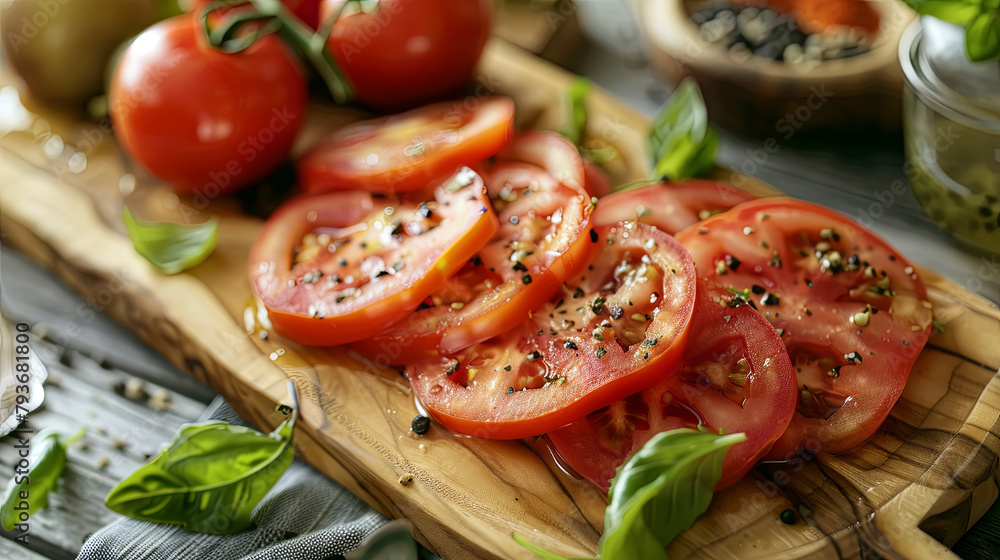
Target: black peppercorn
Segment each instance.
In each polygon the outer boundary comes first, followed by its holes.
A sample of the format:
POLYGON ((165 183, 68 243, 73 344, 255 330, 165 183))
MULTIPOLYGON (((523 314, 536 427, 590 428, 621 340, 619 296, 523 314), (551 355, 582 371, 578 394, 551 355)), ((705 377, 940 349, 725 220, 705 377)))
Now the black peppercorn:
POLYGON ((430 420, 427 416, 419 415, 412 420, 411 424, 411 428, 414 433, 418 435, 423 435, 427 433, 430 427, 430 420))

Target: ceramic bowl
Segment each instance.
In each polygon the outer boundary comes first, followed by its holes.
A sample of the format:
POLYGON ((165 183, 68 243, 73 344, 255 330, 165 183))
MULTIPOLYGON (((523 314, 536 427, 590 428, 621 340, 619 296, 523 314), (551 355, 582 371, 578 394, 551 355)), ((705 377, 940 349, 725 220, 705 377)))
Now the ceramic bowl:
POLYGON ((900 1, 871 2, 881 19, 879 31, 872 39, 869 52, 852 57, 826 61, 810 67, 751 56, 745 61, 734 60, 725 45, 710 43, 701 37, 698 26, 689 18, 691 14, 705 7, 720 3, 688 0, 640 0, 636 5, 654 66, 673 84, 688 76, 694 77, 700 86, 712 121, 731 131, 757 136, 770 135, 780 142, 805 131, 855 131, 866 129, 892 131, 900 129, 901 115, 902 77, 897 57, 898 38, 915 15, 900 1))

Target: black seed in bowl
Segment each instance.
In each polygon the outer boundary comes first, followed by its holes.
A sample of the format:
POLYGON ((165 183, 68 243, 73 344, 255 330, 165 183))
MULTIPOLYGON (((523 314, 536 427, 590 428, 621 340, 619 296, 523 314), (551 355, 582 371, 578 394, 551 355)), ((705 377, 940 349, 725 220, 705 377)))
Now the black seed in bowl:
POLYGON ((741 46, 748 49, 752 50, 746 38, 741 35, 737 35, 727 47, 731 49, 734 47, 741 46))
POLYGON ((768 42, 754 50, 754 55, 763 58, 781 61, 782 59, 784 47, 781 43, 772 43, 768 42))
POLYGON ((865 38, 857 31, 844 28, 831 28, 820 34, 810 34, 799 28, 795 18, 770 9, 751 6, 737 7, 730 6, 718 7, 701 9, 689 17, 698 26, 700 34, 705 41, 727 46, 732 59, 742 63, 750 55, 792 64, 808 63, 813 64, 827 60, 847 58, 864 54, 870 50, 865 43, 865 38), (786 51, 789 45, 797 45, 802 48, 786 51))
POLYGON ((714 18, 716 10, 712 8, 706 8, 696 12, 691 15, 691 20, 696 24, 700 25, 714 18))

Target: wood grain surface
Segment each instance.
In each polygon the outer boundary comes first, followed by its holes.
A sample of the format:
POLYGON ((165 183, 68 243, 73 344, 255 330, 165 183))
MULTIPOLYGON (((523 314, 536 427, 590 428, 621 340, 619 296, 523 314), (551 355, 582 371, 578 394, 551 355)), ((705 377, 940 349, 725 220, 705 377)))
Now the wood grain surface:
MULTIPOLYGON (((387 515, 412 519, 419 539, 444 558, 531 558, 510 539, 515 530, 539 545, 565 554, 594 554, 607 499, 589 484, 562 474, 541 442, 501 442, 454 436, 437 426, 421 439, 409 433, 410 420, 417 412, 405 380, 395 371, 364 362, 344 350, 305 348, 272 337, 260 339, 245 271, 246 256, 262 222, 243 213, 236 199, 180 200, 134 169, 139 187, 131 192, 126 165, 106 130, 34 108, 26 101, 35 116, 25 130, 8 132, 0 142, 0 232, 5 242, 50 269, 98 308, 129 328, 178 366, 222 393, 245 418, 268 430, 281 421, 274 405, 286 401, 285 380, 294 379, 302 397, 302 419, 296 431, 296 452, 387 515), (165 277, 134 253, 119 221, 124 200, 144 218, 201 221, 214 214, 221 217, 218 249, 208 261, 185 274, 165 277), (86 156, 86 169, 68 167, 77 150, 86 156), (52 149, 53 134, 60 135, 62 150, 52 149), (403 475, 413 476, 413 483, 400 484, 403 475)), ((820 456, 801 465, 766 465, 715 497, 709 512, 667 548, 671 558, 701 557, 726 558, 948 557, 948 548, 992 503, 997 496, 1000 443, 1000 312, 992 304, 929 271, 921 270, 945 334, 935 335, 918 360, 904 394, 880 432, 861 451, 838 457, 820 456), (790 507, 802 515, 796 525, 781 524, 779 514, 790 507)), ((556 128, 564 121, 563 92, 573 77, 503 42, 495 41, 487 48, 477 85, 461 103, 475 103, 476 93, 508 94, 518 103, 518 125, 524 128, 556 128)), ((621 155, 611 171, 617 182, 645 176, 645 137, 649 121, 611 97, 597 92, 589 98, 591 141, 613 143, 621 155)), ((323 132, 359 116, 350 110, 315 106, 298 149, 323 132)), ((719 170, 720 175, 762 195, 774 191, 750 179, 719 170)))

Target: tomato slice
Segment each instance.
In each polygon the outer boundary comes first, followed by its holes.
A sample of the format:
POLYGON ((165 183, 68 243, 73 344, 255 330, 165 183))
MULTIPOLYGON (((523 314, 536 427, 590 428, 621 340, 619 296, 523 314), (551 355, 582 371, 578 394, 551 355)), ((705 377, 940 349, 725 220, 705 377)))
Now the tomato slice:
POLYGON ((499 152, 512 137, 514 104, 508 97, 492 97, 477 101, 475 108, 469 108, 460 101, 437 103, 396 115, 354 123, 339 129, 323 139, 297 162, 298 179, 306 193, 318 193, 337 190, 363 189, 383 193, 412 191, 425 188, 433 181, 449 175, 462 166, 473 166, 499 152))
POLYGON ((588 193, 599 198, 609 195, 612 191, 612 185, 609 177, 599 166, 587 160, 583 160, 584 178, 585 183, 584 186, 588 193))
POLYGON ((541 131, 528 131, 518 134, 517 141, 509 143, 498 155, 498 160, 520 161, 534 164, 545 169, 561 184, 578 189, 585 189, 586 181, 586 173, 583 160, 575 146, 560 134, 541 131))
POLYGON ((860 445, 879 427, 902 392, 911 367, 927 339, 932 320, 931 307, 923 284, 910 264, 881 238, 840 214, 817 205, 786 198, 771 198, 748 202, 682 231, 677 237, 691 252, 701 278, 745 292, 745 296, 781 333, 797 375, 799 391, 798 411, 786 435, 772 449, 769 458, 786 459, 804 445, 812 451, 846 452, 860 445))
POLYGON ((284 205, 268 220, 251 250, 249 265, 252 288, 268 310, 270 321, 278 333, 302 344, 325 346, 352 342, 373 335, 412 311, 491 238, 497 227, 495 215, 486 199, 482 178, 466 167, 436 189, 434 199, 422 203, 378 196, 364 191, 348 191, 296 198, 284 205))
POLYGON ((579 474, 606 492, 621 465, 657 433, 683 427, 693 428, 700 424, 711 430, 721 430, 726 433, 745 432, 747 439, 728 450, 716 490, 731 485, 748 472, 782 434, 794 415, 797 395, 795 374, 781 340, 773 327, 748 305, 744 305, 728 291, 700 282, 688 341, 682 363, 674 370, 660 370, 661 381, 649 389, 625 398, 549 434, 549 440, 561 458, 579 474))
POLYGON ((590 256, 597 248, 597 234, 590 229, 591 198, 582 188, 569 185, 577 180, 574 174, 581 160, 574 146, 557 134, 532 132, 518 136, 500 155, 486 183, 501 224, 496 236, 459 273, 428 299, 414 315, 375 337, 353 346, 360 354, 380 363, 407 363, 441 353, 449 354, 515 328, 528 318, 531 310, 546 301, 585 266, 590 256), (549 166, 544 168, 512 157, 531 159, 549 166))
POLYGON ((675 182, 664 182, 632 190, 614 193, 602 198, 594 214, 594 224, 600 226, 609 225, 624 220, 635 219, 652 225, 672 235, 699 221, 727 210, 741 203, 755 199, 754 195, 727 184, 712 180, 695 179, 675 182))
POLYGON ((414 392, 436 420, 456 432, 495 439, 515 439, 545 433, 655 383, 662 371, 674 368, 681 358, 694 306, 695 274, 688 254, 673 237, 648 226, 629 222, 604 230, 600 242, 607 248, 593 257, 584 273, 544 306, 535 309, 528 321, 496 338, 458 352, 407 365, 407 370, 414 392))

